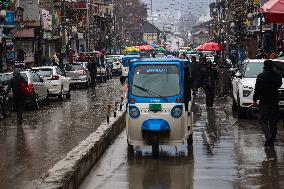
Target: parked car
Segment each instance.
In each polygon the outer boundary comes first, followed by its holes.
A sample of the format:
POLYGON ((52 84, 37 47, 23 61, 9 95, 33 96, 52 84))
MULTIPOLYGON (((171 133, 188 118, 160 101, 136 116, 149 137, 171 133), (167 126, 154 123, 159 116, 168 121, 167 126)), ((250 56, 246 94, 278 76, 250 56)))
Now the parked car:
POLYGON ((44 82, 37 73, 28 70, 24 71, 20 71, 22 72, 20 74, 25 78, 28 83, 28 85, 32 86, 33 90, 33 92, 32 96, 26 98, 26 105, 34 107, 35 109, 39 109, 39 102, 45 101, 47 104, 49 100, 48 91, 48 90, 44 82))
POLYGON ((2 112, 2 116, 6 117, 12 110, 14 105, 13 97, 12 90, 8 96, 5 96, 5 92, 9 83, 10 79, 13 77, 11 73, 1 73, 0 76, 0 99, 2 108, 0 108, 2 112))
POLYGON ((112 69, 112 75, 118 75, 120 76, 122 72, 122 65, 119 60, 120 60, 121 56, 122 55, 107 55, 105 59, 108 64, 109 64, 112 69))
POLYGON ((88 63, 86 62, 76 62, 71 64, 66 64, 64 68, 64 70, 66 74, 66 76, 70 78, 70 85, 82 85, 89 89, 91 81, 90 73, 88 69, 88 63))
POLYGON ((37 73, 43 80, 48 90, 48 95, 51 96, 58 96, 59 101, 60 100, 63 100, 65 94, 67 99, 71 97, 70 92, 70 78, 66 76, 65 72, 60 69, 59 67, 55 66, 43 66, 41 67, 33 67, 32 70, 33 71, 37 73))
MULTIPOLYGON (((43 101, 45 101, 47 104, 49 100, 48 94, 48 90, 43 81, 37 73, 27 70, 25 71, 21 71, 20 74, 24 77, 28 84, 29 86, 33 88, 33 92, 32 96, 26 98, 26 104, 27 106, 31 106, 36 109, 39 109, 39 103, 43 101)), ((9 80, 13 77, 13 73, 11 72, 7 73, 1 74, 0 78, 1 82, 1 85, 6 89, 9 83, 9 80)), ((12 93, 11 91, 9 95, 9 99, 12 99, 12 93)))
POLYGON ((113 62, 112 65, 113 66, 112 71, 113 75, 116 75, 121 76, 122 72, 122 66, 121 62, 117 60, 118 61, 113 62))
MULTIPOLYGON (((262 73, 263 69, 264 61, 266 60, 262 59, 248 59, 244 61, 240 67, 240 71, 235 74, 235 76, 232 81, 233 89, 233 109, 234 111, 238 111, 238 117, 241 118, 245 116, 248 110, 249 111, 253 109, 250 107, 253 102, 253 98, 256 80, 258 74, 262 73)), ((280 109, 284 110, 284 83, 280 89, 280 101, 279 103, 280 109)))
POLYGON ((106 68, 104 63, 100 61, 100 62, 97 63, 97 80, 101 81, 102 82, 107 80, 107 73, 106 68))

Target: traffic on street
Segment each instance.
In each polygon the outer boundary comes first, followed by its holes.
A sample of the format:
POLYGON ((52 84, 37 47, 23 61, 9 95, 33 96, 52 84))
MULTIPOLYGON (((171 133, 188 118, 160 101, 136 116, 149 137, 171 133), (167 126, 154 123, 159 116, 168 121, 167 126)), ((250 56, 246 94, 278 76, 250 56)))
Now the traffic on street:
POLYGON ((203 0, 107 0, 93 1, 1 0, 0 8, 0 189, 110 189, 199 189, 284 189, 284 0, 203 0))

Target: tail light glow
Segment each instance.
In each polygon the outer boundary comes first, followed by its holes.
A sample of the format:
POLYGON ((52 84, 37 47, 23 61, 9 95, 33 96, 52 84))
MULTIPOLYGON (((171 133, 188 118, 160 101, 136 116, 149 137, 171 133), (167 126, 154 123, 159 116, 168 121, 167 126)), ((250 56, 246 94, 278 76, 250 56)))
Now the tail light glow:
POLYGON ((51 79, 48 80, 59 80, 59 76, 57 75, 52 75, 51 79))

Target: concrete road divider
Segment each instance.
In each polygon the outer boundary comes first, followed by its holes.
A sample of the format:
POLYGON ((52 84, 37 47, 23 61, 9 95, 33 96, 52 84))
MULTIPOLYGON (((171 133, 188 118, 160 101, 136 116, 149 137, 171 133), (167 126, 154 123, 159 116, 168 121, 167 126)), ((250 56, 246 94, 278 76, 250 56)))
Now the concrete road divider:
POLYGON ((121 132, 125 127, 125 107, 124 105, 122 111, 116 111, 116 118, 110 116, 109 123, 103 122, 101 126, 92 134, 85 140, 67 154, 65 158, 56 163, 43 177, 41 182, 37 189, 74 189, 78 188, 80 184, 84 179, 94 165, 100 158, 108 147, 121 132))

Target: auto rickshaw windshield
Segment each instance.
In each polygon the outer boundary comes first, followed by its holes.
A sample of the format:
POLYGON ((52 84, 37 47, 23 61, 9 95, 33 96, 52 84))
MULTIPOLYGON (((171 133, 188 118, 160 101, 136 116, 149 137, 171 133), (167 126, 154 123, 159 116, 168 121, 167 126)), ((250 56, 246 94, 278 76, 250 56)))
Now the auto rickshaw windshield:
POLYGON ((150 97, 154 98, 159 97, 170 97, 179 95, 180 91, 180 71, 177 65, 137 65, 134 70, 131 91, 132 95, 139 97, 146 97, 150 98, 150 97))

